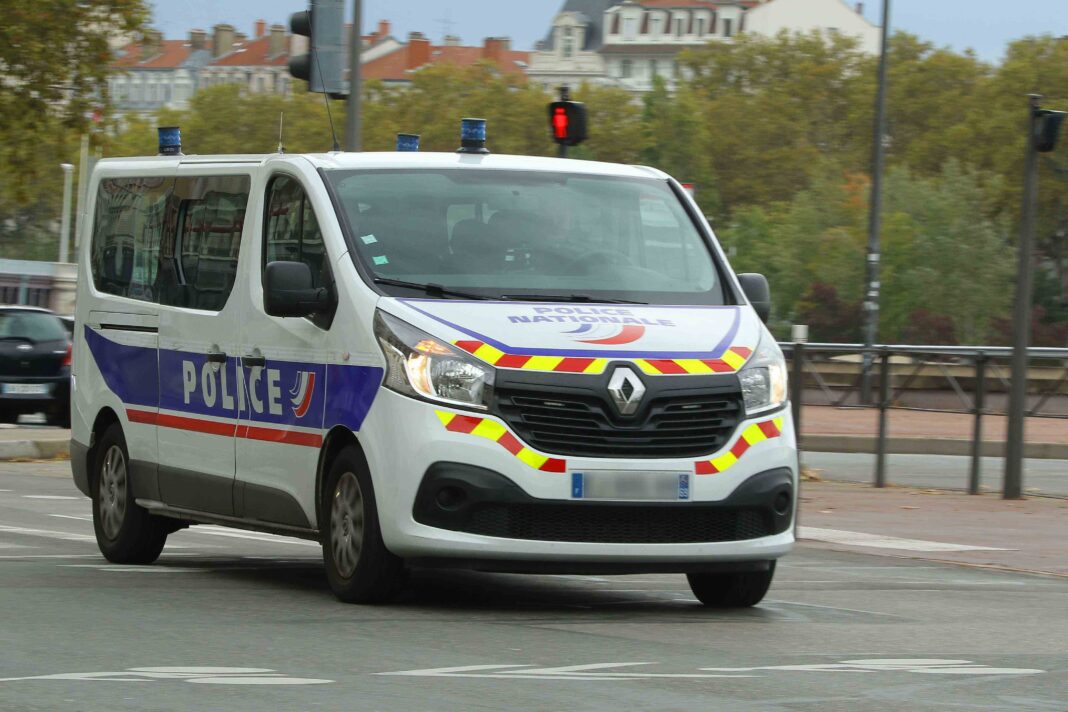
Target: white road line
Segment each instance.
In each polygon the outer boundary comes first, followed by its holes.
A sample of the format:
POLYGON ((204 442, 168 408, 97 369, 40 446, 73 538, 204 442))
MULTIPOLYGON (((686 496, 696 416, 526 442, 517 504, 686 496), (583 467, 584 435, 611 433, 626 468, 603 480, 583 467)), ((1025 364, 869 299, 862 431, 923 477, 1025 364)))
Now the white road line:
POLYGON ((83 497, 68 496, 48 495, 22 495, 22 498, 44 500, 77 500, 86 499, 83 497))
POLYGON ((189 529, 188 533, 243 539, 267 543, 287 544, 301 546, 309 546, 321 549, 321 545, 315 542, 263 533, 248 533, 215 526, 197 526, 189 529))
POLYGON ((837 544, 873 548, 878 548, 925 552, 1005 551, 1011 551, 1015 549, 938 542, 914 539, 910 539, 859 532, 802 526, 800 530, 800 538, 837 544))
POLYGON ((48 538, 66 541, 96 542, 95 536, 58 531, 0 525, 0 533, 7 533, 18 534, 48 538))
POLYGON ((36 548, 31 546, 27 545, 7 543, 0 542, 0 549, 28 548, 36 548))
POLYGON ((92 517, 79 516, 59 514, 50 514, 49 516, 57 518, 69 519, 83 521, 92 521, 92 517))

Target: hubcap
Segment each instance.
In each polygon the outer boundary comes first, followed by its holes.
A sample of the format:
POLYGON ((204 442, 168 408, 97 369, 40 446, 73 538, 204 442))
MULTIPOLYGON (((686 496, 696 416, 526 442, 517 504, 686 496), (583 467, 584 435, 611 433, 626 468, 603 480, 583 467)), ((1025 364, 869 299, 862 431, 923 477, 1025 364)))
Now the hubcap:
POLYGON ((114 445, 106 452, 99 479, 99 513, 104 534, 109 539, 116 539, 123 522, 127 504, 127 468, 125 458, 119 445, 114 445))
POLYGON ((338 572, 343 578, 350 578, 355 571, 361 553, 364 533, 364 509, 362 493, 356 476, 350 472, 345 472, 339 479, 333 497, 331 516, 331 546, 333 561, 338 572))

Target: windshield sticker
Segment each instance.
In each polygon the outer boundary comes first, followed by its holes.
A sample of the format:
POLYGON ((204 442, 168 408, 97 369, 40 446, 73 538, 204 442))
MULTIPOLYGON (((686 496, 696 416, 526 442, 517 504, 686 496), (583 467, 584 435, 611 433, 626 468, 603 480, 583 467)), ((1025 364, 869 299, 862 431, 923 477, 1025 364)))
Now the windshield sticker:
POLYGON ((586 359, 581 372, 601 372, 601 365, 593 362, 608 358, 650 359, 648 373, 699 373, 732 372, 738 369, 760 340, 760 328, 755 319, 743 319, 743 310, 733 306, 718 307, 596 304, 557 304, 511 301, 483 302, 450 300, 400 299, 401 303, 459 333, 444 336, 466 350, 479 350, 479 358, 484 354, 537 357, 551 357, 578 370, 578 362, 569 359, 586 359), (681 359, 710 362, 680 369, 665 361, 681 359), (668 371, 656 368, 663 363, 668 371))
POLYGON ((378 242, 376 237, 372 234, 368 234, 370 235, 361 236, 361 240, 367 245, 373 244, 378 242))
POLYGON ((386 256, 374 256, 373 261, 376 266, 380 266, 388 264, 390 262, 386 256))

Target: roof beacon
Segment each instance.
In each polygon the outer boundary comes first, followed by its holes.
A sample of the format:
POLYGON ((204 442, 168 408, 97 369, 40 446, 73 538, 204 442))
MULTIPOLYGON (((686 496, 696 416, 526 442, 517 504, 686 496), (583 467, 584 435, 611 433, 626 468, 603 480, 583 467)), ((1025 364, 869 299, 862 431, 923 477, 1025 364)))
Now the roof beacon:
POLYGON ((420 149, 420 135, 416 134, 399 133, 397 136, 396 150, 399 152, 418 152, 420 149))
POLYGON ((486 141, 486 120, 479 118, 464 118, 461 122, 461 147, 457 153, 476 154, 490 154, 489 150, 485 147, 486 141))
POLYGON ((166 156, 182 156, 182 152, 180 127, 158 127, 158 137, 159 155, 166 156))

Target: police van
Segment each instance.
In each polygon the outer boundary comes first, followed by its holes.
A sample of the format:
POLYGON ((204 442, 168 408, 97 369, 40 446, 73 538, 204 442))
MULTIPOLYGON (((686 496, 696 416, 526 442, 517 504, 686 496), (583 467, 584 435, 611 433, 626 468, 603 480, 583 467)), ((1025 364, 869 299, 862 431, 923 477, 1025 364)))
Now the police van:
POLYGON ((92 175, 86 230, 81 246, 72 378, 72 470, 77 487, 93 500, 94 527, 101 552, 113 563, 149 564, 159 556, 170 533, 204 522, 321 541, 329 584, 340 600, 367 603, 386 601, 400 589, 408 566, 454 566, 490 571, 548 573, 685 572, 697 599, 712 607, 752 606, 763 599, 779 559, 793 548, 798 469, 782 353, 766 328, 767 284, 760 275, 735 275, 694 201, 672 177, 651 168, 468 151, 454 154, 403 152, 154 157, 100 160, 92 175))

